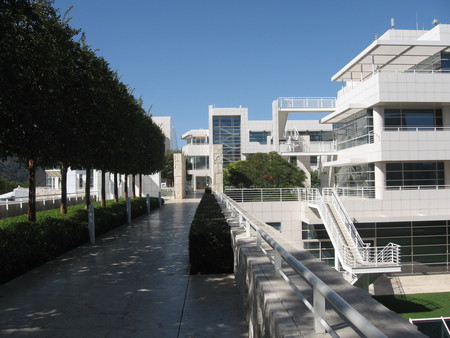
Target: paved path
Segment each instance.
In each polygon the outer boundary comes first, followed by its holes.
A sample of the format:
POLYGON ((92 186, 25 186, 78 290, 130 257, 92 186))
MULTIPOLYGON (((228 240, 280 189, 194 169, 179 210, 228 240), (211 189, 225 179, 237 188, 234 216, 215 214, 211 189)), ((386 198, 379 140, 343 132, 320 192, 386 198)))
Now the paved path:
POLYGON ((450 292, 450 274, 417 274, 415 275, 384 275, 379 277, 369 288, 370 293, 376 295, 391 295, 395 294, 397 295, 412 294, 427 293, 450 292))
POLYGON ((138 218, 131 226, 123 226, 101 237, 95 245, 84 245, 0 287, 0 336, 54 337, 247 337, 247 325, 243 317, 242 309, 232 275, 189 276, 188 235, 190 224, 200 199, 192 198, 180 202, 170 201, 159 210, 155 210, 151 215, 138 218))

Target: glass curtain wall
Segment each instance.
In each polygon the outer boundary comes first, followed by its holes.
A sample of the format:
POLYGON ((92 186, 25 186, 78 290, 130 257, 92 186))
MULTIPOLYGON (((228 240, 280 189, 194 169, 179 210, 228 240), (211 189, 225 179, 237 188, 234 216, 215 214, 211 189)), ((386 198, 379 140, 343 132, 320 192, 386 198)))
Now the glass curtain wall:
POLYGON ((371 163, 353 166, 337 167, 333 170, 335 170, 335 182, 338 187, 375 187, 375 180, 374 165, 375 164, 371 163))
POLYGON ((229 164, 240 160, 241 156, 241 116, 213 116, 213 144, 223 144, 223 165, 225 166, 229 164))
POLYGON ((408 162, 397 162, 395 163, 386 163, 386 186, 389 187, 422 186, 436 186, 445 184, 444 169, 444 162, 424 162, 420 163, 408 162))
POLYGON ((373 109, 367 109, 361 111, 356 114, 351 116, 337 124, 333 124, 334 137, 337 143, 337 149, 340 150, 373 142, 371 135, 373 131, 373 109))
POLYGON ((442 109, 384 109, 384 121, 386 130, 415 130, 418 128, 421 130, 433 130, 437 127, 443 127, 442 113, 442 109))
MULTIPOLYGON (((402 272, 408 273, 425 272, 449 272, 450 266, 450 221, 446 220, 439 220, 437 221, 393 222, 371 223, 355 223, 358 232, 365 243, 369 243, 373 246, 385 246, 392 242, 401 245, 401 250, 402 272)), ((312 224, 302 223, 302 238, 304 242, 304 248, 320 259, 324 261, 329 265, 334 266, 334 249, 323 224, 312 224)))

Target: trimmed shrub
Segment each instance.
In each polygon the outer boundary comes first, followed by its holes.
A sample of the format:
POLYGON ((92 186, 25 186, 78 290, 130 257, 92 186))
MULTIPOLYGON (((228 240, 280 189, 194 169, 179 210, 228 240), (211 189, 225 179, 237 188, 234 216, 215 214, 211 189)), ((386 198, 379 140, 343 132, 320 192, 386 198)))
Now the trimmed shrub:
POLYGON ((191 268, 191 274, 204 273, 202 274, 223 273, 229 273, 233 271, 233 252, 231 244, 231 240, 230 229, 223 215, 222 211, 213 194, 205 193, 197 209, 190 229, 189 238, 189 253, 191 268))
MULTIPOLYGON (((88 231, 87 212, 82 204, 69 207, 67 215, 59 215, 59 209, 55 209, 38 212, 36 223, 29 222, 26 215, 0 220, 0 284, 20 275, 88 241, 89 237, 88 231)), ((125 224, 127 220, 125 200, 120 200, 118 204, 108 200, 106 208, 100 208, 100 202, 94 202, 95 214, 96 236, 103 234, 121 225, 125 224)), ((132 213, 133 218, 146 214, 146 198, 138 198, 131 201, 132 213)), ((160 206, 157 198, 151 198, 151 210, 160 206)))

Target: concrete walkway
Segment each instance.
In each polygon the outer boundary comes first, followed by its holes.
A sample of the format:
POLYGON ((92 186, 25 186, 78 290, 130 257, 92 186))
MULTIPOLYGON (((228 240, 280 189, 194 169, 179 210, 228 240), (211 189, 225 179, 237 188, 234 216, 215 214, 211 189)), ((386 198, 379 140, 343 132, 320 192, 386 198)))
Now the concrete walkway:
POLYGON ((373 284, 369 286, 369 292, 374 295, 399 295, 412 294, 429 293, 450 292, 450 274, 417 274, 415 275, 381 275, 373 284))
POLYGON ((151 215, 138 218, 131 226, 122 226, 98 239, 95 245, 86 244, 0 287, 0 336, 57 337, 246 337, 248 328, 234 283, 234 275, 217 275, 189 276, 188 239, 190 224, 198 204, 199 198, 189 198, 182 201, 169 201, 159 210, 155 210, 151 215))

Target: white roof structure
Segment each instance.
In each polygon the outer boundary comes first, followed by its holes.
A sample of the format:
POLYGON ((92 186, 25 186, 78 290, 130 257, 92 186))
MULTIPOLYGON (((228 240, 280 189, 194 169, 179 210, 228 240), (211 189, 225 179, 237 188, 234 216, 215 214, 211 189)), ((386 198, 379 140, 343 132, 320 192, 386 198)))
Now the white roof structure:
POLYGON ((330 79, 333 81, 361 81, 370 76, 377 71, 403 72, 411 68, 437 53, 444 51, 450 53, 450 25, 439 25, 429 31, 412 31, 392 30, 388 31, 371 44, 338 72, 330 79))

